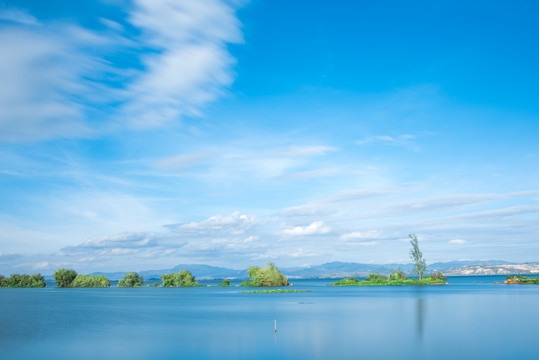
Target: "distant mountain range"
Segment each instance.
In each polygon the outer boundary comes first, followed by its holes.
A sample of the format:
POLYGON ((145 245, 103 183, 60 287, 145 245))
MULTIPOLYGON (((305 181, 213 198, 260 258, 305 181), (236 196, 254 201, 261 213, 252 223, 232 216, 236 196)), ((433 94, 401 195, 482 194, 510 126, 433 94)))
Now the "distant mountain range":
MULTIPOLYGON (((300 267, 280 268, 281 272, 290 278, 331 278, 354 277, 364 277, 371 273, 377 272, 381 274, 388 274, 394 270, 400 269, 409 274, 413 272, 413 264, 365 264, 350 262, 331 262, 326 264, 300 267)), ((535 274, 539 274, 539 263, 531 263, 517 264, 499 260, 490 260, 488 261, 465 261, 439 262, 428 265, 427 273, 441 271, 444 275, 455 276, 480 275, 535 274)), ((158 279, 161 275, 169 273, 176 273, 181 270, 188 270, 198 279, 248 279, 247 270, 240 270, 197 264, 181 264, 170 269, 150 270, 138 272, 147 279, 158 279)), ((124 278, 125 272, 95 272, 90 275, 104 275, 113 280, 124 278)))

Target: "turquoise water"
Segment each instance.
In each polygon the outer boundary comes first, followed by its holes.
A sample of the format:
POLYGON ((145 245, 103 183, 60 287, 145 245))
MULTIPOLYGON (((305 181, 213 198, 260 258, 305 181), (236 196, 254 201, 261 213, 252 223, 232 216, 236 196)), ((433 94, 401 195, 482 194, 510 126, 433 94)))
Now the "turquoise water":
POLYGON ((327 287, 328 280, 295 280, 293 289, 312 290, 308 293, 274 294, 240 294, 238 287, 172 288, 36 289, 0 289, 0 354, 2 359, 300 359, 529 359, 537 357, 536 340, 539 329, 539 285, 493 285, 494 281, 503 281, 504 277, 449 278, 450 286, 402 287, 327 287), (274 320, 279 328, 274 331, 274 320))

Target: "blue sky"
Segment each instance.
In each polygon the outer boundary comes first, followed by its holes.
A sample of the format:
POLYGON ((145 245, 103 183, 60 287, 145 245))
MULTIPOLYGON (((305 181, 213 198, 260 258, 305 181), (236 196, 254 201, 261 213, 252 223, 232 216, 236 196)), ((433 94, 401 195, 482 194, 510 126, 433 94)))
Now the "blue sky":
POLYGON ((533 1, 481 1, 471 2, 439 1, 385 2, 341 1, 104 0, 79 2, 59 1, 0 1, 0 229, 0 273, 29 272, 51 273, 63 266, 83 272, 166 268, 181 263, 200 263, 238 268, 274 261, 279 266, 297 266, 335 261, 374 263, 408 262, 408 234, 417 233, 427 263, 464 259, 501 259, 518 262, 539 261, 539 90, 538 4, 533 1))

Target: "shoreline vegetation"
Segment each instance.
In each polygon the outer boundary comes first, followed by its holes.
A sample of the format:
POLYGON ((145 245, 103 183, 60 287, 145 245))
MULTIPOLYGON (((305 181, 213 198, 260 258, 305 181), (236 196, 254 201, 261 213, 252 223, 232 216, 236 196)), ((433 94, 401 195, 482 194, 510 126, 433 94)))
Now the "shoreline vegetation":
POLYGON ((422 285, 443 285, 447 284, 447 278, 440 273, 434 273, 428 276, 416 279, 417 278, 409 278, 401 271, 399 270, 392 273, 387 277, 378 273, 370 274, 364 281, 357 278, 351 277, 340 280, 327 285, 331 286, 385 286, 422 285))
MULTIPOLYGON (((224 287, 234 286, 245 287, 272 287, 291 286, 286 276, 283 275, 273 263, 269 263, 265 268, 255 267, 249 267, 248 274, 250 279, 244 281, 238 285, 231 285, 230 279, 223 279, 219 285, 211 285, 209 286, 224 287)), ((59 269, 54 274, 54 279, 58 288, 94 288, 111 287, 110 279, 103 275, 95 275, 77 274, 76 270, 68 269, 59 269)), ((155 282, 150 287, 204 287, 208 285, 198 283, 192 273, 186 270, 182 270, 177 273, 171 273, 160 276, 162 284, 155 282)), ((21 288, 38 287, 47 287, 44 278, 39 274, 32 275, 20 274, 12 274, 8 279, 0 274, 0 287, 17 287, 21 288)), ((130 272, 125 274, 124 279, 120 279, 116 287, 130 288, 145 287, 143 276, 135 272, 130 272)), ((300 292, 298 291, 279 291, 282 292, 300 292)))
POLYGON ((514 285, 512 284, 520 285, 535 284, 539 285, 539 277, 526 277, 518 275, 509 275, 503 283, 499 282, 495 282, 494 284, 507 284, 514 285))
POLYGON ((9 288, 38 288, 47 287, 44 278, 39 273, 34 275, 20 274, 12 274, 7 278, 1 275, 0 276, 0 287, 9 288))

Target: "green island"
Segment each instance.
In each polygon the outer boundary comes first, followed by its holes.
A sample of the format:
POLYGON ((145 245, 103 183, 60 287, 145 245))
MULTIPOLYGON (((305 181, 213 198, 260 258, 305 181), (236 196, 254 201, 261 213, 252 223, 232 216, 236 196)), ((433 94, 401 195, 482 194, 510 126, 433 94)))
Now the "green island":
POLYGON ((20 274, 12 274, 7 278, 1 275, 0 276, 0 287, 15 288, 38 288, 47 287, 43 277, 39 273, 34 275, 20 274))
POLYGON ((287 278, 283 275, 273 263, 269 262, 265 268, 255 267, 249 267, 247 272, 250 279, 250 281, 243 281, 239 286, 256 287, 273 287, 288 286, 290 285, 287 278))
POLYGON ((429 276, 423 277, 427 267, 421 251, 420 252, 417 235, 413 234, 409 234, 411 247, 410 256, 414 264, 414 271, 418 274, 419 278, 410 278, 400 269, 393 272, 387 276, 376 273, 370 273, 364 281, 357 278, 351 277, 340 280, 334 283, 327 284, 331 286, 392 286, 415 285, 443 285, 447 284, 447 278, 440 273, 433 273, 429 276))
POLYGON ((434 273, 429 276, 423 277, 419 279, 413 278, 409 278, 399 270, 392 273, 388 276, 381 275, 377 273, 369 275, 364 281, 357 278, 351 277, 343 279, 334 283, 328 284, 331 286, 391 286, 414 285, 442 285, 447 284, 447 278, 440 273, 434 273))
MULTIPOLYGON (((529 277, 508 275, 503 283, 504 284, 539 284, 539 277, 529 277)), ((498 284, 500 283, 495 283, 498 284)))
POLYGON ((259 290, 243 291, 238 292, 240 293, 293 293, 312 292, 309 290, 293 290, 275 289, 270 289, 266 290, 259 290))

